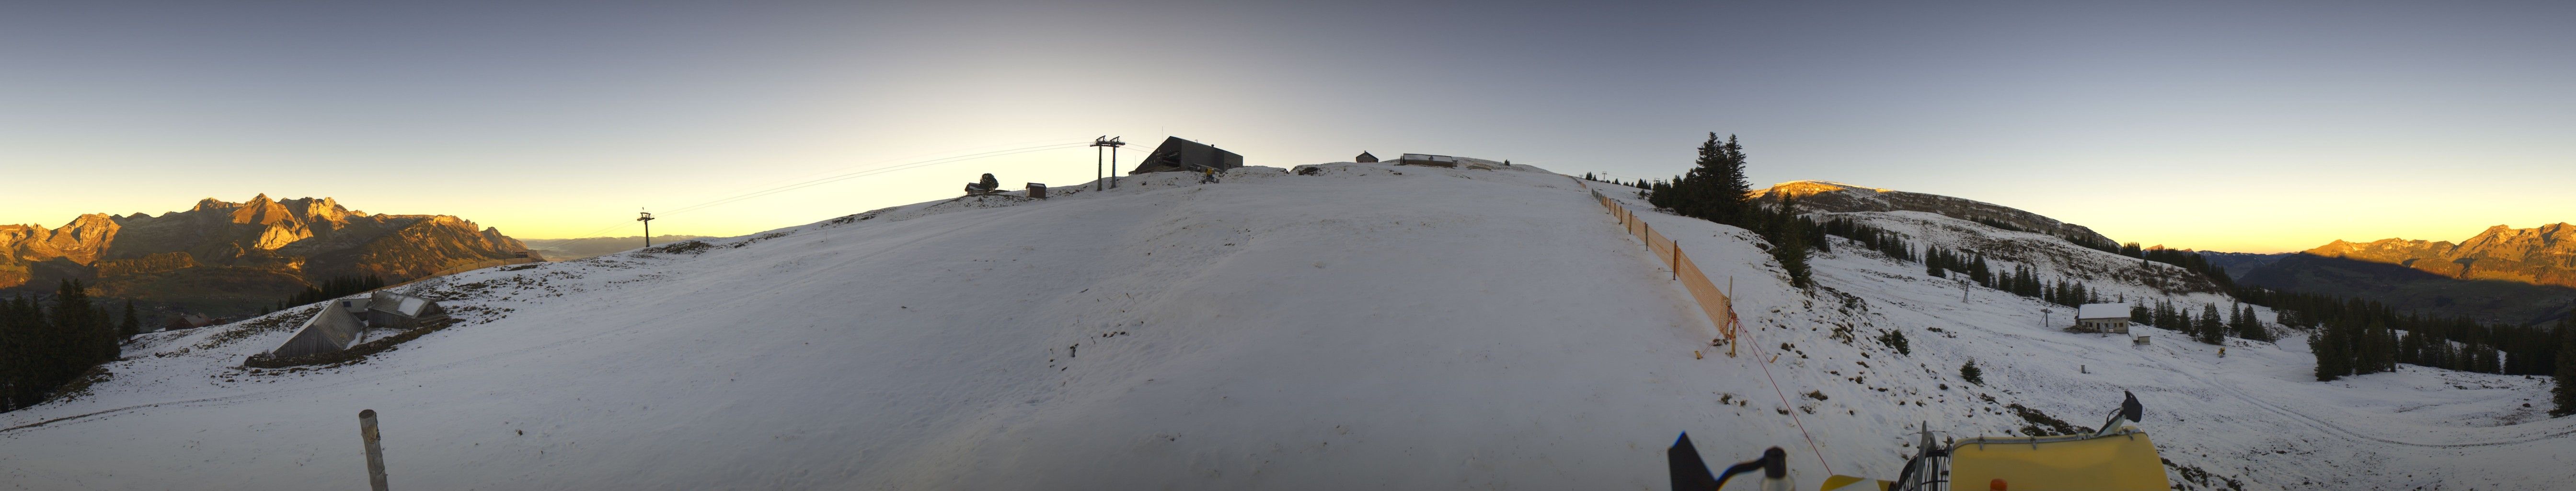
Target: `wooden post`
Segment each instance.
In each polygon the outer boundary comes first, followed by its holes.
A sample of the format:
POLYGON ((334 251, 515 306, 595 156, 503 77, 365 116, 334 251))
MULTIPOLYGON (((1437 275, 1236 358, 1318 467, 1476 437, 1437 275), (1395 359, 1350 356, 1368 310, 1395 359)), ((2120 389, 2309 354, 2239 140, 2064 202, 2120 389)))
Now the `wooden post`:
POLYGON ((1671 242, 1672 252, 1672 256, 1671 260, 1673 273, 1672 279, 1676 281, 1678 280, 1678 262, 1679 252, 1677 240, 1671 242))
POLYGON ((386 472, 381 449, 376 413, 371 409, 365 409, 359 415, 371 490, 386 491, 388 488, 386 472))

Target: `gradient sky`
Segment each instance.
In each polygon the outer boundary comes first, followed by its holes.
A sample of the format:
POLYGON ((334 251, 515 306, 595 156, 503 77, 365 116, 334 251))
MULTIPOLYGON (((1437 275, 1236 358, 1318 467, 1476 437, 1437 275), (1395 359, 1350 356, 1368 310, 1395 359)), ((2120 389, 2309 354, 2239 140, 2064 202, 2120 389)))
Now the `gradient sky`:
MULTIPOLYGON (((2576 218, 2576 3, 2147 3, 2104 5, 1802 2, 1554 4, 920 2, 916 5, 743 2, 396 3, 300 2, 10 3, 0 15, 0 223, 62 224, 81 212, 163 213, 204 198, 331 196, 368 212, 454 214, 523 238, 634 234, 637 209, 672 210, 807 179, 926 159, 1124 135, 1129 163, 1168 134, 1215 144, 1268 167, 1347 160, 1361 150, 1474 156, 1631 178, 1679 174, 1706 131, 1742 136, 1757 184, 1815 178, 1989 201, 2089 226, 2117 240, 2213 250, 2271 252, 2390 237, 2459 241, 2493 224, 2528 227, 2576 218)), ((663 213, 654 232, 736 235, 949 195, 981 173, 1066 187, 1092 179, 1093 150, 1073 147, 890 172, 680 213, 663 213)))

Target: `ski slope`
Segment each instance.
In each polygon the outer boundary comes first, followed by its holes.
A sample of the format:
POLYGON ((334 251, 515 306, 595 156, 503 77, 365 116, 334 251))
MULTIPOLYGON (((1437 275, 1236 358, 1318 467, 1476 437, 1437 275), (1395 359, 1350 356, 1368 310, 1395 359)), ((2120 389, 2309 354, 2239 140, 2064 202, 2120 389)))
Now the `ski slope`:
MULTIPOLYGON (((1121 189, 1058 188, 1052 200, 997 196, 907 205, 670 252, 636 251, 583 260, 477 271, 403 287, 445 301, 465 322, 352 365, 280 372, 236 368, 293 333, 252 327, 311 315, 307 308, 217 328, 145 336, 90 394, 0 416, 0 489, 307 489, 356 487, 366 479, 354 417, 361 408, 380 412, 391 484, 400 489, 1665 489, 1663 447, 1687 430, 1711 459, 1747 459, 1774 445, 1789 449, 1795 478, 1810 487, 1831 473, 1892 477, 1920 424, 1961 437, 2008 434, 2028 423, 2004 407, 2018 403, 2078 425, 2095 425, 2127 389, 2147 404, 2146 428, 2174 464, 2254 488, 2543 489, 2568 479, 2571 421, 2536 415, 2546 381, 2416 369, 2312 383, 2303 342, 2233 344, 2228 356, 2162 331, 2151 346, 2043 327, 2041 303, 1989 290, 1970 291, 1850 246, 1814 258, 1818 290, 1796 291, 1748 232, 1702 221, 1644 213, 1720 284, 1732 282, 1747 341, 1773 355, 1695 358, 1715 332, 1665 270, 1570 178, 1526 166, 1481 170, 1342 163, 1229 171, 1218 185, 1171 173, 1123 179, 1121 189), (1972 357, 1986 369, 1982 387, 1959 381, 1957 366, 1972 357), (1910 356, 1872 340, 1884 329, 1911 337, 1910 356)), ((1935 243, 2029 242, 2026 262, 2076 271, 2125 259, 1930 214, 1852 214, 1935 243)), ((2108 277, 2092 287, 2140 298, 2156 291, 2108 277)), ((1632 190, 1590 183, 1642 210, 1632 190)))

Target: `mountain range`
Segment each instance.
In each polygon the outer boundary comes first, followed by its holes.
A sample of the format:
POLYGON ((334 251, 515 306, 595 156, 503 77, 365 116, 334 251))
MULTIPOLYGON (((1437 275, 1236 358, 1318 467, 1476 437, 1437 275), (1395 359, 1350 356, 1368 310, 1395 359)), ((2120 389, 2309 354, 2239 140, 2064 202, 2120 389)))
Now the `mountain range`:
POLYGON ((49 292, 62 279, 77 279, 94 288, 93 295, 194 312, 229 314, 258 310, 332 277, 373 275, 392 283, 423 276, 460 264, 542 255, 498 231, 451 215, 387 215, 350 210, 329 197, 274 200, 263 194, 241 203, 205 198, 187 210, 153 215, 85 214, 56 229, 35 225, 0 225, 0 291, 49 292))
POLYGON ((2245 270, 2238 279, 2243 284, 2293 291, 2352 297, 2383 302, 2398 308, 2436 314, 2524 324, 2550 322, 2576 309, 2576 226, 2560 223, 2525 229, 2496 225, 2460 243, 2393 238, 2360 243, 2339 240, 2245 270))
MULTIPOLYGON (((29 489, 296 489, 357 482, 366 459, 356 448, 350 413, 377 410, 391 472, 406 488, 1119 489, 1664 489, 1671 445, 1682 431, 1719 465, 1786 447, 1789 477, 1810 484, 1834 474, 1895 477, 1925 430, 1958 438, 2083 433, 2126 394, 2136 397, 2171 489, 2553 489, 2576 475, 2558 462, 2576 418, 2548 418, 2545 379, 2413 367, 2316 383, 2306 332, 2277 324, 2266 307, 2250 314, 2282 342, 2229 338, 2220 346, 2145 324, 2123 335, 2068 331, 2072 308, 1965 282, 1839 236, 1809 257, 1813 287, 1799 288, 1756 231, 1656 211, 1628 187, 1580 181, 1523 164, 1491 170, 1334 162, 1290 169, 1229 169, 1221 184, 1178 172, 1134 174, 1122 188, 1033 199, 1009 193, 927 201, 752 234, 523 267, 481 269, 394 289, 438 301, 458 322, 352 364, 285 370, 242 369, 245 357, 275 348, 322 306, 297 307, 231 325, 137 336, 89 392, 0 415, 0 446, 61 451, 0 452, 0 474, 29 489), (1724 285, 1726 317, 1707 315, 1682 274, 1724 285), (1661 255, 1631 232, 1642 229, 1688 257, 1661 255)), ((1996 269, 2081 281, 2092 296, 2202 310, 2235 307, 2224 293, 2174 290, 2168 277, 2194 271, 1930 211, 1825 212, 1901 236, 1916 246, 1978 251, 1996 269)))

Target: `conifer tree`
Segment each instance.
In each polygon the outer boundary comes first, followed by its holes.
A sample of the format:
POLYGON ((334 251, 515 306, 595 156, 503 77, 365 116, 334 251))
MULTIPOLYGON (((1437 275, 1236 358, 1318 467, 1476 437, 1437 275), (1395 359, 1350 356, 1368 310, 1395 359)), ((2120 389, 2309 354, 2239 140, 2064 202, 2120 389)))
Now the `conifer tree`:
POLYGON ((1981 286, 1994 287, 1992 282, 1993 276, 1989 264, 1982 254, 1978 254, 1971 264, 1969 272, 1973 281, 1981 286))
POLYGON ((2554 417, 2576 414, 2576 316, 2570 316, 2560 323, 2553 337, 2557 339, 2556 357, 2559 361, 2554 371, 2553 399, 2556 407, 2549 413, 2554 417))
POLYGON ((2410 331, 2400 336, 2394 361, 2399 363, 2414 364, 2421 366, 2439 366, 2427 363, 2427 359, 2423 356, 2428 347, 2424 336, 2416 331, 2410 331))
POLYGON ((2264 326, 2257 313, 2252 306, 2240 306, 2237 317, 2239 324, 2237 329, 2238 337, 2258 341, 2271 342, 2277 340, 2264 326))
POLYGON ((137 315, 133 300, 129 298, 123 302, 123 311, 119 325, 119 330, 124 336, 129 337, 137 335, 143 331, 137 315))
POLYGON ((2196 327, 2196 333, 2200 341, 2209 344, 2223 344, 2226 332, 2223 321, 2215 304, 2205 304, 2196 327))
POLYGON ((2310 341, 2310 347, 2315 359, 2315 376, 2318 381, 2332 381, 2351 373, 2349 365, 2351 358, 2344 348, 2345 344, 2341 338, 2341 330, 2328 327, 2320 328, 2310 341))
POLYGON ((0 412, 12 410, 20 406, 18 402, 20 389, 29 385, 34 364, 33 355, 28 345, 33 341, 32 327, 21 320, 25 317, 20 309, 24 297, 0 299, 0 412))

